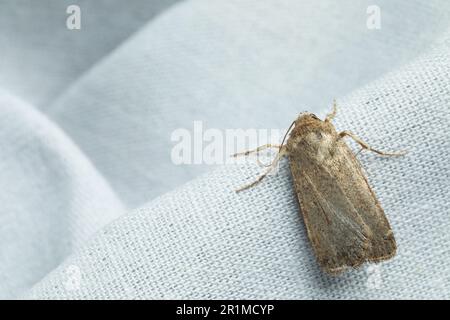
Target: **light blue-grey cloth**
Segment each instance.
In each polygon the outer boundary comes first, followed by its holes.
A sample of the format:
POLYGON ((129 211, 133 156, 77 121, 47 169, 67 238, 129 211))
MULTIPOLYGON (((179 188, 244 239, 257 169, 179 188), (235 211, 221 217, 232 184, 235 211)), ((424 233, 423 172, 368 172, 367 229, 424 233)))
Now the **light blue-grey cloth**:
MULTIPOLYGON (((49 1, 42 12, 60 22, 59 30, 50 22, 37 21, 53 33, 51 37, 31 27, 34 20, 9 18, 2 11, 1 27, 0 102, 0 297, 55 298, 339 298, 450 298, 449 204, 450 46, 450 5, 443 1, 379 1, 381 30, 368 30, 366 23, 370 2, 334 1, 182 1, 161 12, 162 2, 153 7, 138 1, 130 12, 116 2, 116 11, 81 0, 82 30, 65 30, 65 7, 49 1), (215 167, 204 165, 175 165, 170 159, 172 131, 181 127, 192 131, 193 120, 201 120, 207 128, 267 128, 286 129, 299 112, 309 110, 323 117, 335 97, 338 101, 337 128, 352 130, 377 149, 409 151, 403 158, 384 158, 365 152, 358 155, 394 229, 398 244, 398 256, 386 263, 367 266, 334 279, 323 274, 315 262, 294 194, 287 162, 283 160, 279 172, 252 189, 236 195, 233 190, 256 177, 260 169, 251 157, 246 164, 215 167), (75 36, 79 45, 63 43, 75 36)), ((5 1, 0 7, 27 16, 38 3, 5 1)))

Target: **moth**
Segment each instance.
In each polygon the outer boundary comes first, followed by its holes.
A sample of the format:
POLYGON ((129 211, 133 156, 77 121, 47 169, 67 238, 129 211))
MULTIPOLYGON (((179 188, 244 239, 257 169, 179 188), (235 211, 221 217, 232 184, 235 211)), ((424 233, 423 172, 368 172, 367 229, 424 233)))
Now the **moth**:
POLYGON ((279 152, 267 170, 253 182, 237 190, 241 191, 256 185, 274 168, 283 156, 287 155, 299 205, 313 250, 321 268, 330 275, 337 275, 350 268, 356 268, 365 262, 378 262, 389 259, 396 254, 396 241, 388 220, 355 155, 344 141, 344 137, 350 137, 361 146, 361 150, 368 150, 383 156, 400 156, 406 152, 388 153, 374 149, 350 131, 337 132, 332 122, 337 110, 335 100, 332 111, 322 120, 312 113, 304 112, 292 123, 280 145, 269 144, 261 146, 254 150, 238 153, 232 156, 241 156, 259 152, 268 148, 278 148, 279 152))

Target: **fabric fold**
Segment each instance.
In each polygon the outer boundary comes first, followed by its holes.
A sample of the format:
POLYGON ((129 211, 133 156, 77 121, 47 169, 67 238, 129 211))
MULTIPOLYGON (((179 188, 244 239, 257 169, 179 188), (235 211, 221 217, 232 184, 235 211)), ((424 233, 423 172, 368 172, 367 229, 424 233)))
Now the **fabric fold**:
POLYGON ((277 175, 269 177, 253 189, 237 194, 233 190, 257 175, 258 168, 253 162, 240 166, 224 166, 164 195, 106 227, 81 249, 30 291, 25 297, 41 299, 210 299, 407 299, 450 298, 449 275, 450 255, 448 251, 450 221, 449 184, 450 110, 450 36, 446 37, 426 55, 341 99, 335 124, 339 130, 350 129, 372 145, 385 150, 407 150, 409 154, 400 158, 384 158, 364 152, 359 157, 371 183, 392 225, 398 244, 398 255, 387 263, 368 265, 339 277, 329 277, 320 271, 311 250, 297 204, 287 163, 283 162, 277 175), (74 267, 79 271, 77 286, 66 286, 73 280, 67 270, 74 267))
POLYGON ((59 264, 68 255, 87 240, 91 235, 124 212, 124 206, 106 181, 97 171, 84 155, 62 131, 32 106, 2 90, 0 94, 0 148, 1 152, 0 179, 0 298, 12 298, 24 292, 59 264))
POLYGON ((108 180, 128 207, 134 208, 210 170, 210 166, 175 166, 170 156, 174 142, 170 139, 173 131, 182 128, 192 130, 194 120, 201 120, 205 128, 280 128, 287 125, 301 110, 317 111, 329 108, 333 98, 344 95, 413 59, 433 43, 436 37, 447 30, 450 17, 450 8, 438 1, 378 2, 382 12, 380 30, 369 30, 366 25, 368 1, 338 3, 326 0, 318 2, 290 0, 267 2, 255 0, 240 1, 219 1, 202 0, 181 2, 159 16, 90 70, 52 105, 48 107, 48 115, 65 130, 108 180))

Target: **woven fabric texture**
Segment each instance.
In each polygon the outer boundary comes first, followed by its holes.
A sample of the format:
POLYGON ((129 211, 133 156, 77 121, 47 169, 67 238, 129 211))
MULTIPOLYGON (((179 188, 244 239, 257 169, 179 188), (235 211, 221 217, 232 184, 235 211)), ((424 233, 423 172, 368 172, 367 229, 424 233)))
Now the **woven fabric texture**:
POLYGON ((413 59, 425 51, 439 35, 447 30, 450 19, 450 7, 439 1, 423 2, 401 2, 385 1, 379 4, 382 9, 381 30, 369 30, 366 25, 368 1, 353 2, 284 0, 275 2, 271 1, 247 0, 218 1, 202 0, 182 2, 147 25, 78 80, 46 109, 52 120, 60 125, 108 180, 124 203, 134 208, 211 169, 209 166, 174 166, 170 158, 173 142, 169 139, 174 129, 185 128, 191 130, 193 121, 202 120, 207 127, 223 129, 228 128, 281 128, 291 121, 302 110, 316 111, 328 109, 334 97, 340 97, 413 59))
POLYGON ((376 1, 380 11, 380 30, 367 27, 372 1, 296 0, 203 0, 169 1, 5 0, 0 2, 0 298, 349 298, 449 298, 449 256, 447 231, 449 227, 449 59, 450 3, 444 0, 376 1), (368 266, 335 279, 325 276, 315 263, 292 188, 292 183, 286 160, 282 162, 280 171, 253 189, 237 195, 233 190, 256 177, 260 170, 253 157, 238 165, 175 165, 171 158, 173 130, 184 128, 192 132, 194 120, 203 121, 204 129, 286 129, 299 112, 308 110, 322 117, 330 110, 333 97, 338 99, 339 109, 336 124, 338 130, 351 129, 376 148, 410 151, 404 158, 386 159, 363 151, 359 156, 392 224, 399 245, 398 256, 385 264, 368 266), (68 30, 65 24, 67 5, 79 5, 81 12, 81 30, 68 30))
POLYGON ((398 255, 389 262, 367 266, 333 279, 320 271, 311 250, 292 187, 292 180, 285 160, 277 175, 268 178, 251 190, 237 194, 232 190, 257 175, 256 165, 224 166, 157 199, 106 227, 84 248, 73 255, 28 294, 34 298, 248 298, 262 299, 271 298, 353 299, 390 298, 450 298, 449 251, 450 206, 448 199, 450 193, 448 152, 450 145, 450 68, 449 51, 449 37, 425 56, 340 100, 340 107, 336 122, 337 128, 355 131, 372 145, 385 150, 409 150, 403 158, 384 158, 365 152, 360 155, 361 162, 392 224, 398 243, 398 255), (80 271, 80 287, 67 290, 71 267, 80 271))

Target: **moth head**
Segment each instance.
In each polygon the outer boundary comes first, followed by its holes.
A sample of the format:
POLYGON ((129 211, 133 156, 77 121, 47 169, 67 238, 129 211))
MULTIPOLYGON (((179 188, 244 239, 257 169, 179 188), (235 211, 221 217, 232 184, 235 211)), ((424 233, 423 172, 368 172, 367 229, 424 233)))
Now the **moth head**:
POLYGON ((297 118, 292 124, 291 136, 294 136, 314 129, 321 125, 322 121, 315 114, 308 112, 303 112, 299 114, 297 118))
POLYGON ((313 122, 321 121, 315 114, 308 112, 301 112, 298 116, 295 122, 297 127, 298 126, 303 124, 307 124, 313 122))
POLYGON ((298 116, 296 120, 292 122, 292 123, 288 129, 283 139, 282 144, 283 145, 285 141, 288 136, 293 136, 297 135, 303 131, 307 130, 307 131, 316 126, 314 126, 315 123, 317 125, 319 122, 323 122, 317 116, 312 113, 308 112, 301 112, 298 116))

